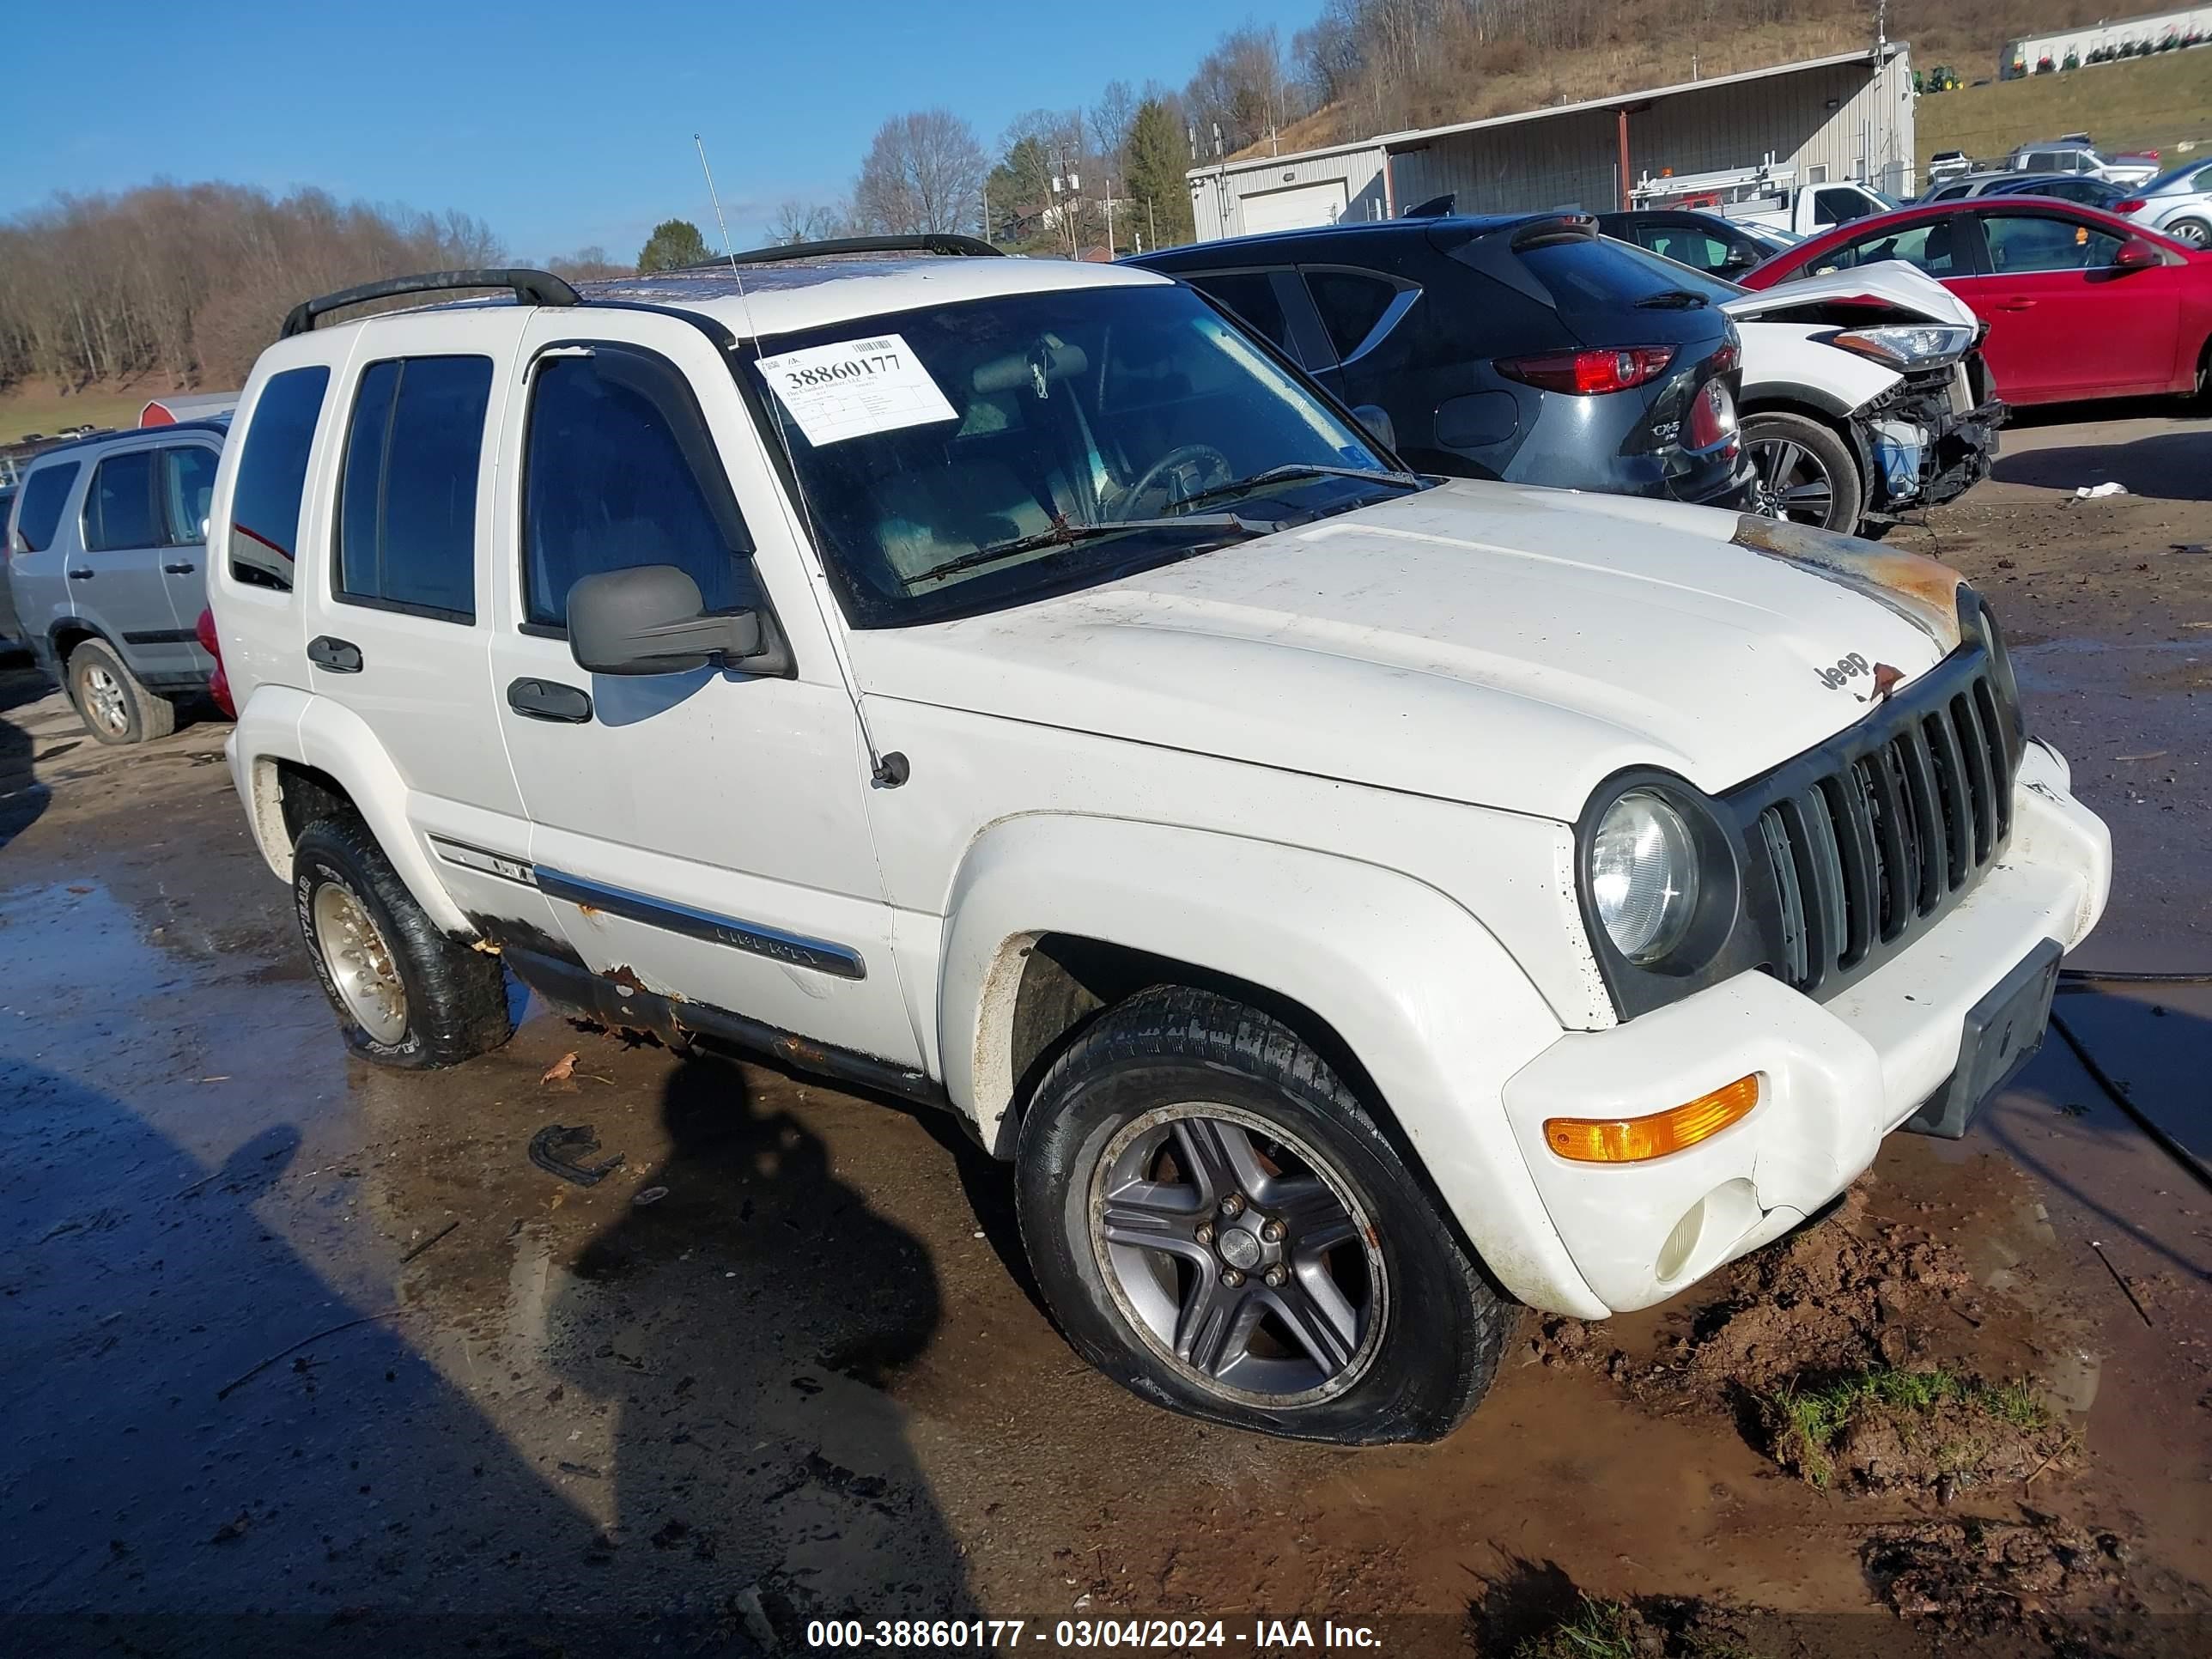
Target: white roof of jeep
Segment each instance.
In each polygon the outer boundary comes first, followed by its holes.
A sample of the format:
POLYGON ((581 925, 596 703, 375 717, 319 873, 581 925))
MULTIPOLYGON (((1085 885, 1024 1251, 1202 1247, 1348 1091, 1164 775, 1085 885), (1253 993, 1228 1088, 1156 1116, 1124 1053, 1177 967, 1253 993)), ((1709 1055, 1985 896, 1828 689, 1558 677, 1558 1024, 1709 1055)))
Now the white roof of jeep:
POLYGON ((584 298, 635 301, 680 308, 712 317, 739 337, 780 335, 858 318, 973 300, 1091 287, 1157 286, 1171 279, 1133 267, 1014 257, 948 256, 836 257, 732 267, 723 264, 582 285, 584 298))
MULTIPOLYGON (((1137 267, 1016 257, 893 255, 887 257, 835 256, 732 267, 721 264, 577 285, 586 311, 592 301, 641 302, 694 313, 714 319, 738 338, 775 336, 857 319, 972 300, 1090 288, 1166 285, 1174 279, 1137 267)), ((304 337, 326 338, 349 329, 374 327, 382 319, 511 307, 510 298, 473 297, 337 321, 304 337)))

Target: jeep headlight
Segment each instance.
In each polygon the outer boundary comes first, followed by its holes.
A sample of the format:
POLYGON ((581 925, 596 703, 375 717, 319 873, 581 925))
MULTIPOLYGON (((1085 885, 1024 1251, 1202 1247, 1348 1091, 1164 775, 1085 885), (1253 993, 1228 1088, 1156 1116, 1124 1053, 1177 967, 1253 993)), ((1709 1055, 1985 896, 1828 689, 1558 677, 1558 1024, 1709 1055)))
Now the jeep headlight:
POLYGON ((1613 946, 1631 963, 1644 966, 1663 958, 1681 943, 1697 912, 1700 883, 1698 851, 1689 826, 1678 811, 1651 789, 1635 788, 1622 794, 1604 811, 1591 839, 1588 866, 1589 897, 1613 946))

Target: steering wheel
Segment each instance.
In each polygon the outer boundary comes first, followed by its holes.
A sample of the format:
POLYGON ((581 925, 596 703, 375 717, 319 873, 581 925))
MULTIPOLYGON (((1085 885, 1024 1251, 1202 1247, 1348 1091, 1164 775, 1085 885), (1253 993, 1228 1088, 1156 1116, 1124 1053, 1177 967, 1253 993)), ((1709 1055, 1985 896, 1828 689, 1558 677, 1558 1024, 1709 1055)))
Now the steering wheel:
POLYGON ((1201 492, 1231 482, 1234 475, 1226 455, 1210 445, 1193 442, 1178 446, 1163 454, 1131 485, 1122 498, 1115 519, 1151 516, 1151 513, 1137 511, 1151 492, 1166 488, 1154 513, 1201 492))

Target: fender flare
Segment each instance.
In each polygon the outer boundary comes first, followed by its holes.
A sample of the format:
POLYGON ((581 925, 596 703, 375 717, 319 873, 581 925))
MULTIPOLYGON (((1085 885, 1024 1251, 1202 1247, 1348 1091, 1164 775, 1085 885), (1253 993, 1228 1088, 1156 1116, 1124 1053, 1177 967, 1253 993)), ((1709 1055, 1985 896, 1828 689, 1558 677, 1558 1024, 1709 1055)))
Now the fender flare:
POLYGON ((285 834, 275 763, 288 760, 327 774, 343 787, 413 896, 443 933, 473 939, 477 931, 448 896, 405 814, 409 786, 369 726, 356 714, 327 697, 314 697, 295 688, 265 684, 257 688, 240 713, 228 745, 233 772, 265 861, 281 880, 292 880, 290 843, 285 834))
POLYGON ((1776 410, 1784 412, 1812 412, 1833 422, 1849 422, 1857 410, 1842 397, 1830 389, 1800 381, 1777 380, 1745 387, 1739 414, 1745 416, 1776 410))
POLYGON ((1043 934, 1071 934, 1155 954, 1262 986, 1323 1018, 1356 1055, 1483 1262, 1515 1297, 1536 1306, 1601 1318, 1604 1308, 1574 1267, 1545 1209, 1502 1108, 1504 1082, 1563 1033, 1544 1000, 1498 939, 1474 916, 1437 889, 1378 866, 1242 836, 1126 820, 1038 813, 998 821, 973 842, 951 885, 939 975, 939 1049, 947 1094, 975 1119, 985 1146, 997 1145, 1013 1099, 1012 1018, 1028 954, 1043 934))

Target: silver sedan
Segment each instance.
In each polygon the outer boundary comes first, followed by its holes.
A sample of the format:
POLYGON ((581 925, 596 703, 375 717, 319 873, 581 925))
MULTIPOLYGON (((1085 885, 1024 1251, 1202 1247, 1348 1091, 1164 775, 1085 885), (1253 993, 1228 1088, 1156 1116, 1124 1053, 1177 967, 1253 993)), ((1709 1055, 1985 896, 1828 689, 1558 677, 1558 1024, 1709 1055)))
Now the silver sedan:
POLYGON ((2212 160, 2201 160, 2166 172, 2130 192, 2128 198, 2112 210, 2196 248, 2212 247, 2212 160))

